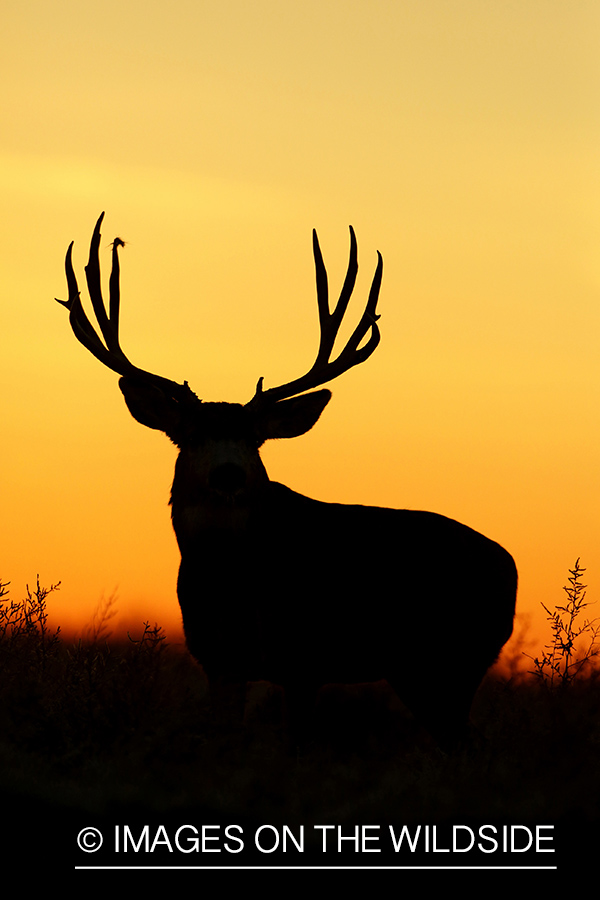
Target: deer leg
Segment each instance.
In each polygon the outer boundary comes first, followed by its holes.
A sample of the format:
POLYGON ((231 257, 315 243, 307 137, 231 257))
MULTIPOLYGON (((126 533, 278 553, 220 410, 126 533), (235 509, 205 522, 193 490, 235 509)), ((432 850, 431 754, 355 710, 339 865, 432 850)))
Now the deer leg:
POLYGON ((232 682, 221 678, 214 678, 209 680, 211 702, 213 721, 218 730, 237 730, 241 727, 243 722, 246 694, 246 683, 239 681, 232 682))
POLYGON ((414 715, 416 723, 427 731, 442 750, 450 753, 457 749, 466 734, 470 708, 474 690, 455 677, 446 682, 439 676, 434 679, 424 679, 407 685, 407 678, 387 678, 388 682, 402 700, 414 715))
POLYGON ((309 684, 294 682, 284 685, 287 715, 288 737, 290 750, 295 751, 303 749, 312 735, 314 711, 317 687, 309 684))

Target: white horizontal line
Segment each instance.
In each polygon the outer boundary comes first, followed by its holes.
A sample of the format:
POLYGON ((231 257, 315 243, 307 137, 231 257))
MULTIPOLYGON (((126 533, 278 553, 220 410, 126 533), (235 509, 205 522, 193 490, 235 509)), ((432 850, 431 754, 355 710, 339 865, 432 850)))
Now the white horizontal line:
POLYGON ((109 866, 75 866, 75 870, 190 870, 250 870, 254 869, 261 870, 300 870, 304 869, 349 870, 376 870, 380 869, 393 870, 426 870, 430 871, 443 870, 449 871, 456 870, 487 870, 491 871, 506 870, 557 870, 557 866, 442 866, 333 866, 308 865, 304 866, 253 866, 249 865, 231 866, 177 866, 159 865, 155 866, 111 865, 109 866))

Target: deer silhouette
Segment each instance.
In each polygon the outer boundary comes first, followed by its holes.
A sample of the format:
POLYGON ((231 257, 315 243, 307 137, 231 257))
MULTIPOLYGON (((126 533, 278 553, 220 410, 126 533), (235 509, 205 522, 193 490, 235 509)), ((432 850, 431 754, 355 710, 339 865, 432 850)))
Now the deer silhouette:
POLYGON ((313 390, 367 359, 380 341, 376 309, 384 265, 380 254, 367 302, 357 327, 338 356, 332 360, 333 346, 354 287, 358 269, 356 237, 351 227, 349 264, 339 299, 330 312, 327 276, 316 233, 313 238, 321 342, 313 366, 297 380, 264 390, 262 377, 249 403, 203 402, 184 381, 183 385, 134 366, 122 352, 119 337, 119 238, 113 241, 108 313, 102 297, 99 261, 101 215, 95 225, 85 272, 90 298, 103 341, 83 311, 69 245, 65 263, 69 297, 65 304, 75 336, 100 362, 120 375, 119 385, 131 414, 139 423, 164 432, 179 449, 171 495, 172 520, 181 555, 177 589, 187 647, 206 672, 215 705, 228 693, 242 710, 246 683, 265 679, 284 688, 291 732, 298 740, 304 735, 318 689, 329 683, 348 684, 386 680, 441 745, 452 746, 464 732, 475 691, 512 632, 517 582, 514 560, 501 546, 459 522, 435 513, 320 502, 269 480, 258 450, 267 439, 297 437, 312 429, 331 397, 329 389, 313 390))

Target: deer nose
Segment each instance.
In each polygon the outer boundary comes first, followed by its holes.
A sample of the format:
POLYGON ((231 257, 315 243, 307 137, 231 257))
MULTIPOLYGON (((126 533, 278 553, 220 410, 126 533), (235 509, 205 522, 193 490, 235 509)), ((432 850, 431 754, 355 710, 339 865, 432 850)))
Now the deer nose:
POLYGON ((210 487, 223 493, 234 493, 244 488, 246 481, 246 471, 241 467, 233 463, 224 463, 212 469, 209 474, 208 481, 210 487))

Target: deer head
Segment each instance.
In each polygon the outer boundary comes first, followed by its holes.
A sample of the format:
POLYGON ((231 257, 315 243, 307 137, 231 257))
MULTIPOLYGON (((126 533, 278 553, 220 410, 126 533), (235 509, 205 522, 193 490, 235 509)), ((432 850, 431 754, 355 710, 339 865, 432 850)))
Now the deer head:
POLYGON ((119 385, 132 416, 143 425, 165 432, 180 450, 174 486, 174 501, 180 492, 206 505, 245 506, 268 479, 257 450, 267 439, 297 437, 312 428, 331 397, 329 389, 313 390, 367 359, 380 341, 376 309, 382 277, 383 261, 380 253, 367 304, 358 324, 338 356, 332 360, 333 347, 353 290, 358 269, 355 232, 350 227, 350 258, 344 283, 334 310, 329 309, 327 276, 316 232, 313 236, 320 332, 318 353, 312 367, 302 376, 288 383, 264 390, 262 376, 258 381, 254 395, 247 404, 202 402, 189 387, 142 369, 131 363, 121 348, 119 337, 120 287, 119 250, 124 244, 118 237, 113 241, 108 313, 102 296, 99 261, 100 229, 104 216, 103 212, 97 221, 91 240, 89 260, 85 270, 90 298, 100 333, 92 325, 83 308, 72 262, 72 242, 68 248, 65 264, 69 296, 67 301, 58 300, 68 309, 71 326, 76 337, 100 362, 120 375, 119 385))

